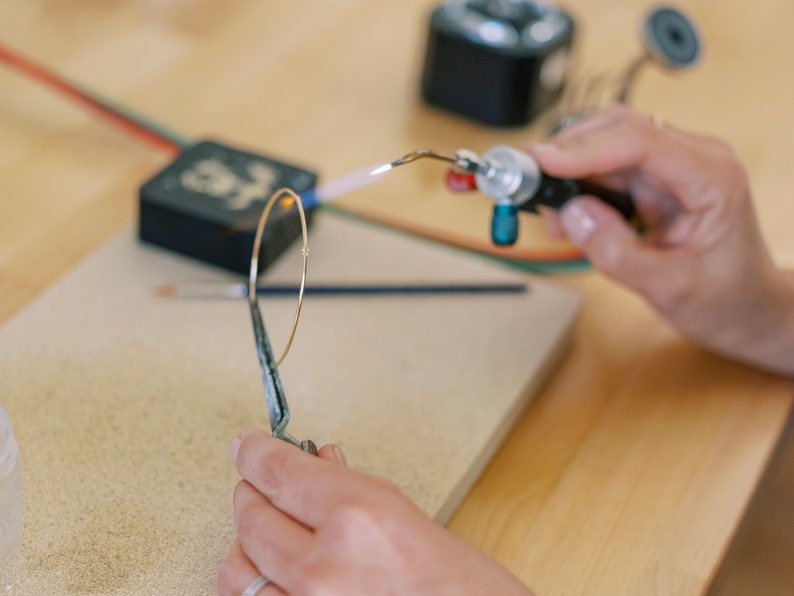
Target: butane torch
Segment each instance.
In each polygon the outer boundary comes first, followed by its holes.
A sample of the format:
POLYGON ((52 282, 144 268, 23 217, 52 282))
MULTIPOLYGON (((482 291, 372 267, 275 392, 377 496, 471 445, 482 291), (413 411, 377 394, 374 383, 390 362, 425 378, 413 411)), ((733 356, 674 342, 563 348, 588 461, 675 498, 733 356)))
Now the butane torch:
POLYGON ((585 194, 596 196, 613 207, 628 220, 636 219, 635 206, 630 196, 581 179, 556 178, 543 172, 531 155, 509 146, 497 145, 480 155, 468 149, 460 149, 452 155, 424 148, 411 152, 396 160, 359 169, 332 180, 301 195, 306 208, 328 201, 379 180, 394 168, 424 158, 441 160, 451 164, 446 179, 447 187, 453 191, 478 190, 495 201, 491 225, 491 237, 494 244, 507 247, 517 241, 519 230, 518 211, 537 212, 540 205, 558 209, 575 196, 585 194))
POLYGON ((522 210, 537 213, 538 207, 543 206, 558 209, 575 196, 586 194, 595 196, 613 207, 628 220, 632 220, 636 215, 634 203, 629 195, 594 184, 586 180, 557 178, 544 173, 531 155, 509 146, 499 145, 489 149, 481 155, 467 149, 461 149, 450 155, 426 149, 414 151, 388 165, 393 167, 425 157, 443 160, 452 163, 445 182, 452 191, 478 190, 495 201, 491 224, 491 237, 494 244, 508 247, 516 242, 519 232, 518 212, 522 210))

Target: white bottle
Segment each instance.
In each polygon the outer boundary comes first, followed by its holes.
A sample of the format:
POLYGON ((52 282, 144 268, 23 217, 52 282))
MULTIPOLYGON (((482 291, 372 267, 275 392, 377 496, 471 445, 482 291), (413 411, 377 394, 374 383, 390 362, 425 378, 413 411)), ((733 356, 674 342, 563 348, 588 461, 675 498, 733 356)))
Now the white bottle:
POLYGON ((4 564, 12 555, 19 543, 22 531, 22 518, 18 455, 18 449, 7 413, 0 405, 0 565, 4 564))

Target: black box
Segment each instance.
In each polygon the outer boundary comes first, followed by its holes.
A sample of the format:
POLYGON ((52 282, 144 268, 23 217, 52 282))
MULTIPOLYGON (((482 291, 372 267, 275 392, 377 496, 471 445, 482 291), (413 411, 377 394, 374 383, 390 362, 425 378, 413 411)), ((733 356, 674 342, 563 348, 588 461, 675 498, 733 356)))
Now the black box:
POLYGON ((421 89, 422 98, 429 104, 492 126, 513 126, 527 124, 556 100, 563 90, 569 68, 574 29, 574 21, 565 11, 534 1, 469 0, 444 3, 431 13, 421 89))
MULTIPOLYGON (((286 186, 300 194, 315 187, 317 175, 309 170, 268 157, 229 147, 206 139, 188 148, 171 163, 143 185, 140 190, 139 235, 142 240, 239 273, 249 273, 253 242, 258 221, 267 201, 275 190, 286 186)), ((273 208, 263 238, 259 261, 260 272, 264 270, 293 240, 301 235, 300 219, 296 208, 287 211, 273 208)), ((307 208, 306 215, 309 221, 314 210, 307 208)))

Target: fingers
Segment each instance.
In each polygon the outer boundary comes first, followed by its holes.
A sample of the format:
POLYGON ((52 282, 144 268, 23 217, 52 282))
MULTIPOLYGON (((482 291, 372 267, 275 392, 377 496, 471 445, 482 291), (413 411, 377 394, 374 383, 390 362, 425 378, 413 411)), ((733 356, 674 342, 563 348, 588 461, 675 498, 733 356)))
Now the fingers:
MULTIPOLYGON (((613 107, 604 109, 588 120, 573 126, 548 142, 531 146, 530 151, 537 160, 542 169, 552 175, 567 178, 596 178, 609 180, 608 186, 630 192, 639 199, 672 197, 690 209, 700 208, 710 199, 709 186, 731 174, 742 173, 736 171, 735 160, 724 144, 707 137, 681 132, 669 126, 659 128, 649 116, 636 113, 625 107, 613 107)), ((731 181, 737 180, 737 176, 731 176, 731 181)))
MULTIPOLYGON (((235 540, 220 570, 217 581, 217 588, 219 596, 240 596, 262 574, 245 554, 239 541, 235 540)), ((286 594, 274 583, 269 583, 256 592, 256 596, 276 596, 286 594)))
POLYGON ((637 237, 636 232, 630 228, 623 218, 598 200, 583 198, 573 200, 560 210, 544 208, 540 210, 547 233, 554 239, 569 239, 581 248, 593 266, 609 276, 639 291, 649 291, 649 286, 646 280, 650 271, 656 276, 666 268, 657 251, 653 250, 652 244, 637 237))
POLYGON ((552 175, 567 178, 586 178, 605 175, 640 167, 644 162, 655 137, 662 134, 653 125, 649 118, 641 118, 634 114, 623 110, 604 110, 589 120, 573 126, 548 142, 532 145, 529 150, 537 159, 542 169, 552 175))
POLYGON ((232 456, 241 475, 278 508, 310 528, 316 528, 338 502, 355 495, 361 474, 339 465, 344 458, 340 451, 323 447, 321 457, 313 457, 282 441, 273 438, 263 431, 251 430, 242 433, 236 437, 232 447, 232 456), (316 489, 322 485, 322 492, 316 489))
POLYGON ((582 197, 569 202, 559 213, 559 224, 571 240, 581 248, 594 267, 600 270, 607 275, 642 293, 654 292, 654 279, 662 279, 669 268, 665 260, 661 258, 658 250, 646 244, 617 212, 594 198, 582 197))
POLYGON ((237 485, 234 497, 234 519, 238 533, 238 541, 249 560, 263 573, 279 585, 290 586, 292 581, 289 563, 297 559, 301 553, 308 551, 313 532, 275 507, 272 503, 248 482, 244 480, 237 485))
MULTIPOLYGON (((291 586, 292 579, 289 572, 294 566, 289 563, 308 550, 308 543, 312 536, 312 532, 277 508, 247 481, 243 480, 239 483, 234 495, 234 517, 238 535, 218 576, 218 590, 221 595, 230 594, 236 596, 245 593, 245 589, 256 590, 256 596, 284 594, 279 585, 291 586), (254 581, 263 574, 272 582, 258 589, 254 581)), ((346 465, 344 455, 339 447, 327 444, 318 451, 318 458, 335 465, 346 465)), ((232 446, 233 458, 237 455, 238 447, 232 446)), ((284 443, 286 447, 300 454, 299 450, 284 443)))

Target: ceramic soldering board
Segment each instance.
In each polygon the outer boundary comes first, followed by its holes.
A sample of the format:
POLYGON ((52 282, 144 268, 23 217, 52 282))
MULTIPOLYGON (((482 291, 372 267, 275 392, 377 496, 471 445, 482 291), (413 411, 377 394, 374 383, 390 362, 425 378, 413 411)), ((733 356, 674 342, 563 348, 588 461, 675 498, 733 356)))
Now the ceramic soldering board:
MULTIPOLYGON (((21 453, 25 532, 21 549, 0 573, 0 583, 14 594, 87 593, 212 593, 218 568, 233 535, 230 500, 237 476, 228 456, 228 443, 239 430, 268 423, 247 303, 243 300, 157 298, 153 289, 161 284, 241 281, 238 277, 138 242, 131 228, 109 242, 0 329, 0 398, 11 416, 21 453)), ((342 444, 351 465, 394 480, 428 513, 443 523, 465 495, 562 350, 579 306, 576 294, 468 253, 328 213, 319 213, 310 232, 309 282, 527 282, 526 294, 363 297, 307 297, 293 349, 279 370, 292 411, 291 433, 297 437, 342 444)), ((264 301, 263 312, 276 353, 286 338, 296 304, 291 299, 264 301)), ((296 246, 267 273, 269 279, 295 279, 300 257, 296 246)))

